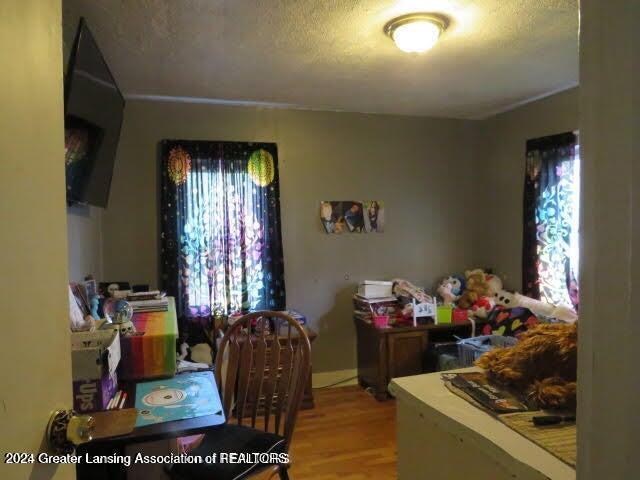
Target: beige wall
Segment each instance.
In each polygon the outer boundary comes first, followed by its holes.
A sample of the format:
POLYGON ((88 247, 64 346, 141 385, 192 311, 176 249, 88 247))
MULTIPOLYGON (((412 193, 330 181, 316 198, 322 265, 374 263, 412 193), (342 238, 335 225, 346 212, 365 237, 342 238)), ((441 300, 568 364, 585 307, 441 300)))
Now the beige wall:
POLYGON ((103 279, 158 284, 157 218, 157 145, 162 138, 274 141, 279 146, 287 294, 290 306, 304 311, 321 334, 316 347, 316 371, 349 369, 355 367, 354 339, 350 316, 350 295, 356 283, 363 278, 383 278, 400 275, 428 287, 442 275, 478 265, 494 268, 510 288, 521 289, 522 208, 525 144, 528 139, 578 128, 578 89, 572 89, 478 123, 472 122, 342 113, 279 110, 169 102, 128 101, 109 206, 105 212, 92 210, 70 222, 69 233, 71 278, 91 272, 104 272, 103 279), (332 237, 323 234, 316 215, 320 199, 371 198, 386 200, 388 208, 388 231, 382 235, 332 237), (499 233, 490 235, 482 225, 499 225, 499 233))
POLYGON ((103 279, 102 242, 102 221, 103 209, 89 206, 76 205, 67 208, 67 227, 68 249, 69 254, 68 263, 69 279, 74 282, 81 281, 90 273, 97 279, 103 279))
POLYGON ((314 367, 317 372, 355 368, 355 341, 350 298, 357 282, 366 278, 389 278, 399 275, 431 288, 432 283, 448 272, 462 270, 475 263, 474 227, 478 211, 474 202, 476 135, 474 122, 341 113, 278 110, 162 102, 128 101, 109 205, 104 215, 104 278, 157 283, 158 194, 157 187, 158 142, 163 138, 277 142, 279 154, 283 235, 288 305, 306 313, 320 334, 315 346, 314 367), (387 231, 381 234, 330 236, 323 233, 319 219, 319 201, 324 200, 365 199, 381 199, 386 203, 387 231))
POLYGON ((0 479, 18 479, 73 478, 73 468, 44 465, 6 465, 4 459, 4 452, 31 452, 35 454, 43 448, 44 433, 51 409, 72 406, 67 293, 67 272, 64 171, 61 33, 61 8, 59 0, 0 1, 0 96, 0 219, 2 223, 0 230, 0 311, 2 315, 2 347, 0 351, 0 449, 4 460, 0 464, 0 479))
POLYGON ((624 479, 639 478, 640 456, 637 451, 640 443, 640 374, 637 369, 640 350, 640 292, 633 292, 640 283, 640 98, 637 94, 640 83, 640 65, 637 47, 640 43, 640 2, 633 0, 610 2, 581 0, 580 67, 581 81, 580 104, 582 177, 580 293, 581 297, 578 387, 578 479, 624 479))
MULTIPOLYGON (((401 275, 427 286, 443 274, 476 266, 493 267, 510 288, 521 289, 522 208, 525 144, 528 139, 578 128, 578 88, 532 103, 484 121, 470 122, 324 112, 294 111, 128 100, 108 210, 78 206, 68 210, 69 279, 80 280, 89 272, 105 280, 129 280, 157 285, 157 142, 163 138, 272 141, 279 144, 288 304, 307 313, 322 335, 317 343, 316 370, 345 369, 355 367, 349 296, 355 284, 363 278, 401 275), (389 231, 382 235, 332 237, 322 234, 316 213, 319 200, 376 197, 388 202, 389 231), (498 225, 501 233, 489 234, 481 225, 498 225), (334 357, 329 352, 334 346, 341 353, 334 357)), ((68 56, 79 16, 75 2, 64 2, 64 50, 68 56)))
POLYGON ((481 245, 479 261, 481 265, 492 266, 496 274, 500 275, 508 288, 520 290, 522 281, 522 230, 523 198, 526 140, 578 129, 578 87, 526 105, 483 121, 481 127, 482 146, 479 155, 479 176, 482 180, 482 194, 478 197, 483 207, 479 213, 483 218, 483 224, 493 226, 493 231, 484 229, 477 238, 481 245))

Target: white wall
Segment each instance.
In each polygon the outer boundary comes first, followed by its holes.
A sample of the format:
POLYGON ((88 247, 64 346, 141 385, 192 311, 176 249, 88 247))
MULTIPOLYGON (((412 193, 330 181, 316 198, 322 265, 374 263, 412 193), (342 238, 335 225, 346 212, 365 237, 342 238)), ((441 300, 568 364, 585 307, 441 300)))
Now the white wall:
POLYGON ((637 49, 640 44, 640 3, 636 0, 619 0, 613 1, 581 0, 580 114, 582 173, 582 202, 581 211, 582 233, 580 279, 581 308, 579 333, 578 418, 578 479, 631 479, 640 476, 640 413, 640 375, 638 368, 640 349, 640 292, 633 291, 640 283, 640 95, 640 57, 637 49))

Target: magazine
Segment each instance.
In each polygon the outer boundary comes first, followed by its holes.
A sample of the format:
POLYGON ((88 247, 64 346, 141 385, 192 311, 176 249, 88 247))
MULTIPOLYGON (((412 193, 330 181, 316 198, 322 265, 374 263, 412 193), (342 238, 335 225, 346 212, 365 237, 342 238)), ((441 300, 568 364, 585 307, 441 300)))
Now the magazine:
POLYGON ((490 383, 486 376, 483 372, 467 372, 465 373, 447 373, 441 375, 442 379, 456 389, 469 396, 483 408, 495 413, 512 413, 530 410, 516 395, 504 388, 490 383))

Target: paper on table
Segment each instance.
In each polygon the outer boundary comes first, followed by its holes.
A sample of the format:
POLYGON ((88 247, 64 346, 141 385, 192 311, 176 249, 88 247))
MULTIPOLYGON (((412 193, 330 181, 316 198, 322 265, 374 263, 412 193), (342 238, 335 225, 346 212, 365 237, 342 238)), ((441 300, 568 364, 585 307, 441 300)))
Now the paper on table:
POLYGON ((222 408, 218 392, 213 382, 212 373, 208 371, 182 374, 168 379, 138 383, 136 387, 136 397, 135 406, 140 411, 135 426, 142 426, 171 421, 181 420, 216 414, 222 414, 222 408))

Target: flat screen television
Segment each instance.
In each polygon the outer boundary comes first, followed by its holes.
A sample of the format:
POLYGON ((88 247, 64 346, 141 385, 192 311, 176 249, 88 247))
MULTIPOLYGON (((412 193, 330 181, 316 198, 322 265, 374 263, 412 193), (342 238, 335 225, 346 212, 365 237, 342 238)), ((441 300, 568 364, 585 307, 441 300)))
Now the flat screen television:
POLYGON ((67 203, 72 204, 88 204, 100 207, 107 207, 114 165, 123 116, 125 101, 97 44, 83 17, 80 21, 70 57, 65 82, 65 162, 67 203))

